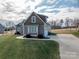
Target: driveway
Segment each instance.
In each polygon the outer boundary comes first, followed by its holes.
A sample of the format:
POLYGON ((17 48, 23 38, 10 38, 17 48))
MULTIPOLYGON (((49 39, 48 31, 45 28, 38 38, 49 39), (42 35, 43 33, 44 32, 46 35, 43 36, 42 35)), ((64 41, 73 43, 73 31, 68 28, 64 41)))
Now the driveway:
POLYGON ((53 36, 55 37, 51 37, 51 40, 53 38, 55 40, 59 42, 60 46, 60 53, 61 59, 79 59, 79 38, 78 38, 71 34, 58 34, 57 37, 53 36))

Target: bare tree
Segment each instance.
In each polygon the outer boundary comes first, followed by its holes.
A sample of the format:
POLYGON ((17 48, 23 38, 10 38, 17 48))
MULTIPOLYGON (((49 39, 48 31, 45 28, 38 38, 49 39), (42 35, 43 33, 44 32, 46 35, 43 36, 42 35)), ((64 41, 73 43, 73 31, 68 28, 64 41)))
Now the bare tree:
POLYGON ((52 28, 55 29, 56 25, 56 21, 52 20, 51 23, 52 28))
POLYGON ((76 28, 76 31, 79 31, 79 19, 77 18, 74 19, 74 24, 76 28))
POLYGON ((69 24, 70 32, 72 27, 73 29, 73 19, 69 19, 69 24))
POLYGON ((60 21, 60 26, 61 28, 64 22, 62 18, 60 21))
POLYGON ((77 23, 76 24, 78 33, 79 31, 79 19, 77 19, 77 23))
POLYGON ((65 21, 66 28, 67 27, 69 27, 69 18, 67 17, 65 21))

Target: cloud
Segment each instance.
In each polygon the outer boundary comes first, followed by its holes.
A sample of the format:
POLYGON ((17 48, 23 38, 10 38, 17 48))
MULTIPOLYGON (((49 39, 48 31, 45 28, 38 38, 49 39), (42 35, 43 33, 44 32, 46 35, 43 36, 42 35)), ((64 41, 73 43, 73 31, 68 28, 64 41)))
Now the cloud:
POLYGON ((66 1, 74 3, 79 3, 79 0, 66 0, 66 1))
POLYGON ((56 0, 47 0, 47 3, 53 4, 56 0))
POLYGON ((15 18, 16 21, 16 17, 19 18, 23 18, 20 16, 24 16, 25 15, 21 14, 22 11, 27 12, 35 11, 35 12, 44 14, 49 16, 49 19, 52 19, 52 16, 54 18, 58 18, 56 17, 61 18, 63 17, 64 18, 67 16, 74 17, 72 16, 77 17, 79 16, 74 16, 77 14, 78 15, 79 10, 78 12, 79 9, 76 8, 79 8, 79 0, 0 0, 0 14, 2 16, 7 15, 4 13, 5 14, 1 13, 2 12, 4 8, 1 4, 4 3, 5 4, 7 2, 11 3, 12 1, 13 5, 13 9, 14 7, 16 12, 14 13, 14 14, 10 13, 9 12, 8 16, 9 14, 8 19, 9 17, 13 19, 14 18, 15 18), (69 11, 74 11, 72 12, 68 12, 69 7, 70 8, 72 9, 69 11), (13 18, 11 17, 10 16, 13 16, 13 18), (17 12, 18 14, 19 15, 16 14, 17 12), (13 15, 15 14, 15 15, 15 16, 13 15))
POLYGON ((60 11, 56 16, 57 19, 63 19, 61 18, 65 19, 67 17, 74 19, 75 18, 79 18, 78 14, 79 16, 79 8, 70 8, 72 9, 66 8, 64 8, 60 10, 60 11))

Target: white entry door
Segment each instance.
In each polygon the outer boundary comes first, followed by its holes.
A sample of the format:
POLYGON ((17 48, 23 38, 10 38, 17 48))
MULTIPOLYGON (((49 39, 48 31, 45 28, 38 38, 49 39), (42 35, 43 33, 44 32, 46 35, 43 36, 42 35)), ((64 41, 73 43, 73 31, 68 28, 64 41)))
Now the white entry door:
POLYGON ((31 26, 28 26, 28 33, 32 35, 34 34, 35 35, 39 34, 38 33, 38 26, 32 25, 34 26, 29 25, 31 26))

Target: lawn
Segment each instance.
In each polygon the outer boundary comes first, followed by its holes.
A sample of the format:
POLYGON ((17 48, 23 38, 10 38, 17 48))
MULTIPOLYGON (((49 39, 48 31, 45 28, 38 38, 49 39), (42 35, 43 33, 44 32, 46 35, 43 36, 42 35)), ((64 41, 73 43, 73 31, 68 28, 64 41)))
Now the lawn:
POLYGON ((79 37, 79 32, 75 30, 77 29, 74 28, 70 30, 69 28, 67 29, 59 29, 51 30, 51 32, 59 34, 72 34, 76 36, 77 37, 79 37))
POLYGON ((79 32, 73 32, 72 34, 78 37, 79 37, 79 32))
POLYGON ((70 28, 66 29, 53 29, 50 31, 55 33, 62 34, 72 34, 73 32, 77 32, 74 28, 70 30, 70 28))
POLYGON ((59 52, 59 44, 57 42, 53 41, 44 41, 40 40, 36 41, 32 40, 26 40, 18 39, 14 38, 17 36, 1 36, 0 39, 0 59, 60 59, 59 52))

